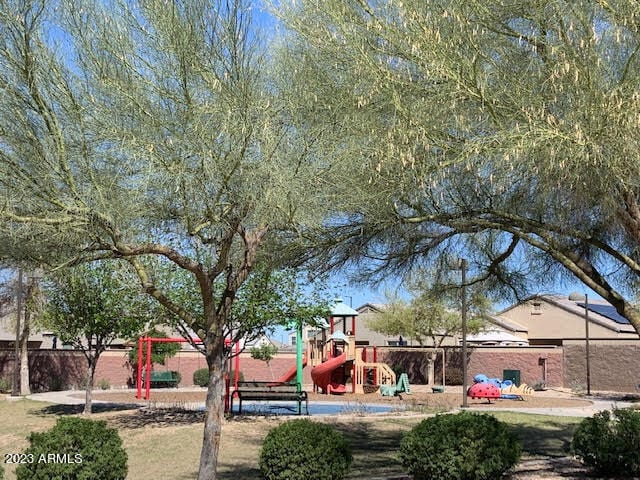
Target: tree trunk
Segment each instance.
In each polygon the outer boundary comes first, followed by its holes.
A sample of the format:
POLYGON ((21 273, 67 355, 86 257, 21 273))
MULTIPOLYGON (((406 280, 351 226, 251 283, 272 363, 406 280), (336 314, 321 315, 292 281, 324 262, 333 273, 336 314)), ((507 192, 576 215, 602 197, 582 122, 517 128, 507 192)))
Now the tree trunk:
POLYGON ((427 352, 427 385, 434 385, 435 381, 435 377, 434 368, 436 356, 436 352, 427 352))
POLYGON ((204 427, 203 443, 201 453, 198 480, 216 480, 217 462, 221 437, 221 429, 224 410, 224 400, 225 392, 224 371, 226 358, 222 345, 207 354, 207 361, 209 368, 209 383, 206 400, 206 409, 204 427))
POLYGON ((83 414, 88 415, 92 414, 92 394, 95 371, 97 363, 98 357, 88 358, 88 366, 86 378, 85 393, 85 403, 84 407, 83 414))
POLYGON ((24 315, 19 347, 20 351, 20 358, 19 360, 20 364, 19 368, 20 372, 20 395, 28 395, 31 393, 30 388, 30 378, 28 352, 28 341, 30 330, 29 326, 30 316, 27 309, 24 315))

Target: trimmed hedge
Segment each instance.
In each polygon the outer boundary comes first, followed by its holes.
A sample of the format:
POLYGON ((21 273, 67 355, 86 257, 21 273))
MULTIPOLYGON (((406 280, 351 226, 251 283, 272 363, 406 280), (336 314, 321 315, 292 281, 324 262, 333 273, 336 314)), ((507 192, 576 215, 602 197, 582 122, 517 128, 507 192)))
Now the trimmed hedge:
POLYGON ((339 480, 345 477, 351 465, 352 459, 350 446, 342 434, 329 425, 318 423, 305 419, 288 421, 269 431, 264 441, 260 457, 260 469, 265 480, 339 480))
MULTIPOLYGON (((209 371, 207 367, 195 370, 193 374, 193 384, 202 387, 207 387, 209 383, 209 371)), ((228 375, 232 385, 233 384, 234 376, 234 372, 235 371, 231 370, 228 375)), ((244 381, 244 376, 242 372, 239 372, 239 380, 240 382, 244 381)))
POLYGON ((74 417, 59 418, 54 428, 44 432, 32 432, 29 437, 30 446, 23 453, 29 457, 29 462, 18 466, 16 472, 17 480, 124 480, 127 475, 127 455, 122 446, 122 442, 116 429, 108 428, 105 421, 95 421, 74 417))
POLYGON ((440 479, 445 480, 494 480, 518 462, 521 454, 521 446, 519 441, 506 425, 492 416, 463 412, 455 415, 449 414, 440 415, 424 420, 404 435, 401 441, 399 454, 400 460, 405 469, 414 476, 414 480, 440 479))
POLYGON ((626 478, 640 476, 640 451, 637 447, 640 443, 640 412, 626 409, 614 409, 610 411, 602 411, 589 418, 584 419, 577 428, 574 434, 571 447, 574 454, 582 460, 584 464, 592 468, 596 473, 608 476, 622 476, 626 478))
POLYGON ((193 384, 201 387, 207 387, 209 383, 209 369, 205 367, 206 368, 201 368, 194 371, 193 376, 193 384))

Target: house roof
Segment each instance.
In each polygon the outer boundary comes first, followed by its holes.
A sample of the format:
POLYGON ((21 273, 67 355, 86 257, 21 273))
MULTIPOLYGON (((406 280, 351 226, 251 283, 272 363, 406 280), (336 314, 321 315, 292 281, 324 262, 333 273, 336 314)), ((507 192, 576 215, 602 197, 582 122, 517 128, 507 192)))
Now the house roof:
POLYGON ((372 310, 376 312, 381 312, 386 309, 386 304, 378 303, 366 303, 355 309, 360 313, 364 313, 368 310, 372 310))
MULTIPOLYGON (((621 323, 602 313, 610 313, 611 309, 615 309, 611 304, 601 299, 589 299, 589 321, 593 323, 618 333, 636 333, 635 328, 629 323, 621 323)), ((543 294, 529 296, 520 302, 505 309, 496 315, 502 319, 502 315, 523 304, 537 299, 546 302, 577 316, 584 317, 585 313, 584 302, 581 301, 569 300, 568 296, 557 294, 543 294)))
MULTIPOLYGON (((0 318, 0 341, 4 341, 15 342, 15 309, 11 310, 5 310, 0 318)), ((45 344, 45 348, 50 348, 51 340, 54 332, 44 331, 42 332, 31 332, 29 336, 29 342, 39 342, 45 344)))
POLYGON ((489 323, 491 323, 511 332, 521 332, 525 333, 528 332, 528 328, 519 323, 512 320, 494 315, 487 315, 486 317, 489 323))

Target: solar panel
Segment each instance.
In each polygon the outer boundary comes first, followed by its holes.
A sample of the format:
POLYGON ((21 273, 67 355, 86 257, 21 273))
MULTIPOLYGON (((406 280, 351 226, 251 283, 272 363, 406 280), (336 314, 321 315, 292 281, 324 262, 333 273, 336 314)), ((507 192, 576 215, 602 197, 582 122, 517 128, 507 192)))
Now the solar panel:
MULTIPOLYGON (((618 313, 614 307, 610 305, 592 304, 588 304, 588 309, 591 311, 599 314, 614 321, 619 324, 630 324, 629 320, 618 313)), ((577 303, 580 307, 584 308, 586 303, 577 303)))

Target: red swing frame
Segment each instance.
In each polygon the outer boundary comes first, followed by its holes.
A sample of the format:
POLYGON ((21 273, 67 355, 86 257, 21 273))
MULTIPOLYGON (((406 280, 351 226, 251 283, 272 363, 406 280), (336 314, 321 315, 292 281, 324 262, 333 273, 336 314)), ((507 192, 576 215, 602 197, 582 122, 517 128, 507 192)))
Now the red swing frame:
MULTIPOLYGON (((152 364, 151 359, 151 351, 153 343, 191 343, 202 344, 202 340, 188 340, 181 337, 173 337, 169 338, 157 337, 139 337, 138 342, 138 355, 136 385, 137 389, 136 398, 141 399, 142 397, 143 347, 146 352, 145 372, 146 370, 145 381, 145 394, 143 398, 146 400, 150 399, 151 368, 152 364)), ((239 342, 235 342, 235 363, 233 384, 237 390, 239 378, 239 359, 240 347, 239 342)), ((229 407, 229 394, 230 380, 227 373, 225 377, 225 412, 227 412, 229 407)), ((229 346, 231 343, 231 339, 225 339, 225 345, 229 346)))

